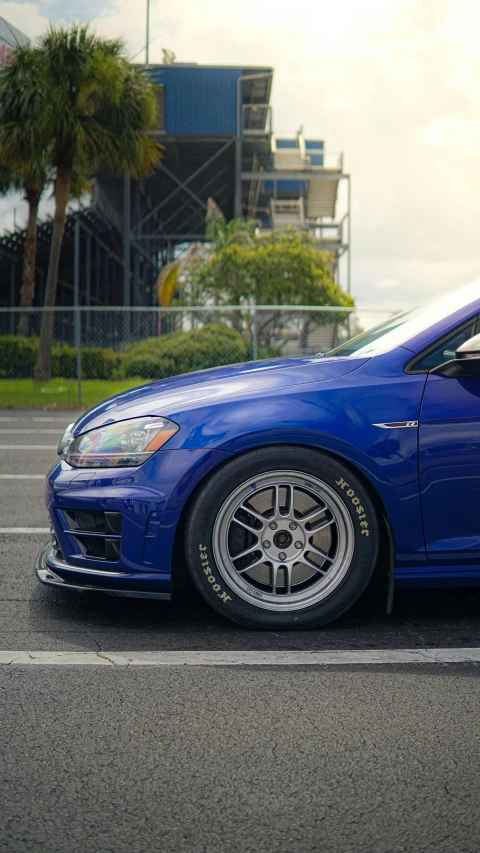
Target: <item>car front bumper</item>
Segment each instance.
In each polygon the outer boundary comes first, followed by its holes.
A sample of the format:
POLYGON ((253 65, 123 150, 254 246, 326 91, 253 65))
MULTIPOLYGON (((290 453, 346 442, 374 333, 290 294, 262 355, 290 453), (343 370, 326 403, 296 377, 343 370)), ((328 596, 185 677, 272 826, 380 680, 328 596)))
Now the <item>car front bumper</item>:
POLYGON ((74 469, 63 459, 58 460, 47 475, 45 485, 45 503, 50 517, 51 541, 38 555, 35 568, 37 577, 44 585, 81 590, 94 590, 127 596, 170 599, 172 590, 172 564, 178 524, 187 500, 192 491, 208 472, 226 458, 228 454, 207 450, 159 450, 152 459, 135 469, 74 469))
MULTIPOLYGON (((35 563, 35 575, 41 583, 47 586, 82 592, 99 592, 117 596, 166 600, 171 600, 171 593, 138 588, 139 576, 135 575, 129 585, 129 578, 123 573, 118 573, 117 577, 121 579, 121 586, 115 586, 115 575, 109 571, 106 587, 101 585, 101 572, 78 568, 70 565, 56 556, 53 544, 49 543, 39 551, 35 563)), ((143 577, 140 581, 154 582, 158 586, 158 578, 148 575, 143 577)))

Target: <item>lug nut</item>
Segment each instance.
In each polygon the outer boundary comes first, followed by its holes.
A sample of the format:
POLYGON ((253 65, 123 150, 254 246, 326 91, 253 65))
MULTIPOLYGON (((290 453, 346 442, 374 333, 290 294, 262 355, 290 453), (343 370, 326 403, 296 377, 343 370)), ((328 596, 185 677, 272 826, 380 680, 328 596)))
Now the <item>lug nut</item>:
POLYGON ((278 558, 283 561, 284 560, 285 560, 287 556, 286 554, 287 553, 281 552, 278 554, 278 558))
POLYGON ((263 547, 266 549, 270 548, 271 546, 271 542, 269 540, 265 540, 263 543, 263 547))
POLYGON ((297 529, 297 524, 295 522, 291 522, 289 525, 290 530, 294 530, 297 529))
POLYGON ((269 529, 276 530, 278 528, 278 524, 276 522, 272 521, 269 526, 271 528, 269 529))
POLYGON ((302 544, 304 544, 300 541, 296 541, 298 542, 295 542, 295 548, 300 549, 302 548, 302 544))

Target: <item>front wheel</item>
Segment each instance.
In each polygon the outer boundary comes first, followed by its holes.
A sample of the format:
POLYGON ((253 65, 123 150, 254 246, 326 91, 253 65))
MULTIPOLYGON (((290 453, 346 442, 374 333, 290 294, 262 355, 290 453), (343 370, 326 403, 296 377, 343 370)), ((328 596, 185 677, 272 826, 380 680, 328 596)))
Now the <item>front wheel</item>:
POLYGON ((325 453, 304 448, 276 447, 251 452, 230 462, 210 478, 196 496, 187 519, 185 549, 189 570, 196 587, 211 606, 228 618, 247 627, 270 629, 295 629, 320 626, 335 619, 355 602, 367 585, 374 570, 378 548, 378 526, 374 507, 363 485, 347 467, 325 453))

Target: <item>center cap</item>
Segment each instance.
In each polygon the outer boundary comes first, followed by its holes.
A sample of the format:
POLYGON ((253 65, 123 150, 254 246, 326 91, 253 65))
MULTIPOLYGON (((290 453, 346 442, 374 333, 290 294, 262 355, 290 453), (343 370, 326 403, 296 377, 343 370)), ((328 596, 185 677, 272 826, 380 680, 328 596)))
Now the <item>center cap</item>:
POLYGON ((261 542, 263 552, 268 559, 278 563, 288 562, 299 558, 303 552, 306 544, 306 540, 304 532, 299 524, 293 521, 286 521, 284 517, 278 516, 272 519, 264 533, 261 542))
POLYGON ((274 543, 277 548, 282 549, 288 548, 292 544, 293 538, 290 532, 285 530, 281 530, 276 533, 273 538, 274 543))

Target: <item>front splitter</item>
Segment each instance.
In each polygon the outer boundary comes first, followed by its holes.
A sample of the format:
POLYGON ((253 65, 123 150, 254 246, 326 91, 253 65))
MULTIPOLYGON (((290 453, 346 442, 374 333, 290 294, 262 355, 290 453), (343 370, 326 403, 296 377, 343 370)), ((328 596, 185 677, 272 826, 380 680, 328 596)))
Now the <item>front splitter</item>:
MULTIPOLYGON (((116 590, 97 586, 98 585, 86 584, 70 583, 59 576, 47 565, 47 555, 53 555, 53 549, 50 543, 41 549, 36 558, 35 565, 35 573, 39 581, 46 586, 55 587, 80 592, 99 592, 118 597, 141 598, 163 600, 171 600, 172 597, 170 593, 159 593, 144 591, 124 589, 120 590, 116 590)), ((77 566, 71 568, 78 572, 77 566)))

